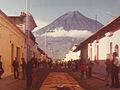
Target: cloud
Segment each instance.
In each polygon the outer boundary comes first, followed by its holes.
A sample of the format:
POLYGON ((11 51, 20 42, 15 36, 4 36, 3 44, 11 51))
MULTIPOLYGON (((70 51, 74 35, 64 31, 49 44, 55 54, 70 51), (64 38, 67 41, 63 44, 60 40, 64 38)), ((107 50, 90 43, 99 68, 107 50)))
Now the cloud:
POLYGON ((37 25, 37 27, 31 32, 34 32, 38 30, 47 25, 48 25, 48 22, 46 22, 41 20, 35 19, 35 21, 37 25))
POLYGON ((66 31, 62 29, 63 30, 59 30, 57 29, 51 32, 48 32, 41 35, 41 36, 45 36, 46 35, 48 37, 71 37, 82 38, 86 38, 90 36, 91 35, 93 34, 89 31, 87 30, 76 30, 66 31))

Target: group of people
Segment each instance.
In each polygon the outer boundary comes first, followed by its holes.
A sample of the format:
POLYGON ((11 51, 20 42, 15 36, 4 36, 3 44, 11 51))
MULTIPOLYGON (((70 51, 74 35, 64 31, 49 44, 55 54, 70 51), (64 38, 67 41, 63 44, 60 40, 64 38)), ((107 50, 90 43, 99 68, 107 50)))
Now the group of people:
MULTIPOLYGON (((36 62, 35 58, 32 58, 26 62, 25 63, 25 59, 23 57, 22 59, 22 64, 21 65, 22 69, 23 79, 26 79, 26 86, 28 90, 31 88, 32 84, 32 68, 35 67, 36 67, 36 62)), ((12 63, 12 64, 14 71, 14 79, 19 79, 19 64, 17 58, 15 58, 15 59, 12 63)))
MULTIPOLYGON (((106 66, 106 70, 107 74, 105 80, 106 78, 106 84, 109 85, 111 79, 111 86, 117 88, 119 88, 120 86, 119 78, 120 62, 120 57, 119 59, 118 54, 119 53, 115 52, 114 51, 112 60, 108 59, 107 58, 105 62, 106 66)), ((73 67, 72 63, 74 63, 75 69, 76 70, 80 69, 81 75, 80 74, 82 80, 84 77, 85 72, 87 74, 85 75, 89 78, 91 78, 92 75, 93 61, 92 62, 89 58, 87 63, 79 62, 83 60, 69 61, 68 61, 67 65, 65 61, 65 67, 67 67, 71 69, 71 67, 73 67)), ((25 59, 23 58, 21 59, 22 63, 21 62, 22 73, 23 79, 26 79, 27 84, 26 84, 28 89, 29 88, 30 88, 32 84, 32 69, 34 66, 35 68, 37 64, 38 66, 38 64, 35 58, 32 58, 26 62, 25 63, 25 59)), ((19 79, 19 67, 20 69, 19 65, 20 65, 17 59, 17 57, 15 57, 15 61, 14 59, 12 63, 14 74, 14 79, 19 79)), ((2 79, 2 77, 1 77, 4 72, 4 70, 2 64, 1 55, 0 58, 0 79, 2 79)), ((52 61, 49 61, 49 67, 51 68, 53 63, 52 61)))
POLYGON ((119 76, 120 64, 120 57, 119 59, 118 54, 119 53, 115 52, 114 51, 112 60, 108 59, 107 59, 105 63, 106 65, 106 73, 107 71, 106 80, 107 83, 105 84, 109 85, 111 79, 111 86, 115 88, 120 88, 119 76), (110 79, 110 77, 111 77, 111 78, 110 79))
POLYGON ((86 74, 87 79, 88 78, 91 78, 92 76, 92 70, 94 63, 93 65, 93 61, 89 61, 91 60, 89 58, 87 63, 82 63, 81 61, 80 66, 80 71, 81 75, 80 73, 81 79, 82 80, 83 79, 86 74))
MULTIPOLYGON (((111 59, 106 59, 105 63, 106 65, 106 73, 107 71, 105 79, 106 83, 106 85, 109 85, 111 82, 111 87, 118 88, 120 88, 119 76, 120 66, 120 58, 118 57, 118 53, 117 52, 113 52, 112 59, 110 60, 111 59)), ((88 63, 81 63, 80 65, 81 79, 85 78, 84 77, 84 74, 86 74, 86 77, 91 78, 92 75, 93 61, 90 61, 90 59, 88 59, 88 63)))
MULTIPOLYGON (((37 66, 36 59, 34 58, 32 58, 26 62, 24 58, 21 58, 22 63, 20 64, 19 65, 18 59, 16 56, 12 63, 14 75, 14 79, 20 79, 20 67, 21 65, 22 73, 22 79, 25 79, 26 81, 26 88, 29 90, 31 88, 32 84, 32 68, 37 66)), ((3 65, 1 58, 3 56, 0 56, 0 79, 2 79, 2 76, 4 72, 3 65)))

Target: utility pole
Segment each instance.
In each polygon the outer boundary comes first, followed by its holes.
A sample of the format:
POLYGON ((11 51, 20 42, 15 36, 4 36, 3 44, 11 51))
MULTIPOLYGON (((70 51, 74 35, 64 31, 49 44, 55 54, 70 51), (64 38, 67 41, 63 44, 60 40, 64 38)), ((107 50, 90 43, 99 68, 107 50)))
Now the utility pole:
POLYGON ((25 38, 26 52, 26 59, 24 60, 29 61, 30 59, 30 12, 29 14, 30 8, 30 0, 26 0, 26 14, 25 27, 25 32, 26 38, 25 38))

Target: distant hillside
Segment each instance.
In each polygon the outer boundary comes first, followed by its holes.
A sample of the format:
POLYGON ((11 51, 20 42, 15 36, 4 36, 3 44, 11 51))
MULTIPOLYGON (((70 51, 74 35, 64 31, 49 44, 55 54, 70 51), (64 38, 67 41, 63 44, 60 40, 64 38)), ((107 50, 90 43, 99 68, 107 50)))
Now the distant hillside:
POLYGON ((77 44, 81 41, 82 41, 88 37, 97 30, 103 26, 102 24, 95 20, 88 18, 80 13, 81 12, 76 11, 73 11, 66 13, 58 18, 54 21, 48 25, 44 27, 39 30, 35 31, 34 34, 36 36, 38 44, 39 44, 40 48, 43 48, 41 49, 45 50, 45 36, 46 38, 47 45, 46 48, 47 46, 47 51, 45 52, 47 52, 55 57, 56 57, 60 58, 65 56, 65 53, 69 51, 69 50, 73 45, 77 44), (53 32, 50 32, 51 31, 53 32))

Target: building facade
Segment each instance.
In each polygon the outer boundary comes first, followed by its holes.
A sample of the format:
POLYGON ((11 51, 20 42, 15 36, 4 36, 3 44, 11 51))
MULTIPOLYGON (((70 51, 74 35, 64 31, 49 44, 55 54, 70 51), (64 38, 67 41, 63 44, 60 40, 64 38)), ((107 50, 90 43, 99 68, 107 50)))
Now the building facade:
POLYGON ((16 25, 12 23, 6 15, 1 11, 0 12, 0 44, 1 42, 0 47, 0 54, 2 57, 3 66, 4 70, 5 71, 3 76, 5 76, 9 75, 13 72, 12 63, 12 62, 16 56, 18 59, 20 65, 21 61, 22 56, 23 58, 24 53, 25 39, 25 35, 16 25))
POLYGON ((119 40, 120 34, 120 16, 119 16, 107 25, 103 27, 94 34, 81 43, 76 49, 75 51, 81 50, 81 58, 85 60, 86 63, 87 61, 88 60, 86 59, 91 58, 89 59, 95 62, 94 67, 94 72, 105 75, 106 71, 105 70, 105 63, 104 63, 107 58, 110 58, 108 59, 112 60, 112 53, 114 52, 118 52, 118 53, 120 57, 120 49, 119 51, 120 45, 120 38, 119 40))

